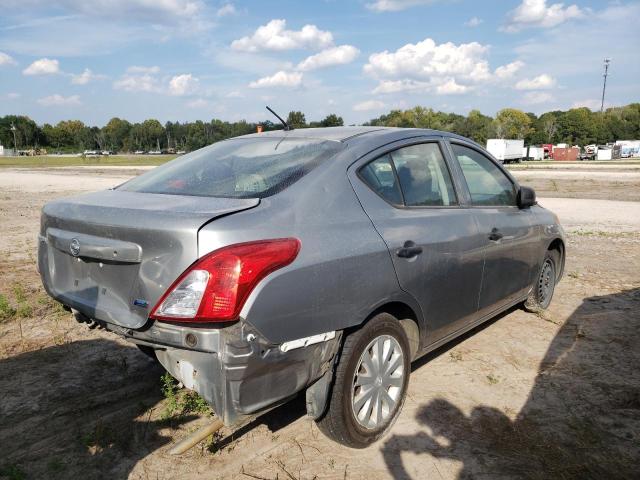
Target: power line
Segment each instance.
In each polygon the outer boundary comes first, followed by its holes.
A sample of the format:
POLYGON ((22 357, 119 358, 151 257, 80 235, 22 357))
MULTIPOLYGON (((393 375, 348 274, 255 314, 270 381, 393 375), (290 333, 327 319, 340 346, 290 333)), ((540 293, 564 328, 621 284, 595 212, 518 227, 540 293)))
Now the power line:
POLYGON ((603 111, 604 107, 606 84, 608 74, 608 70, 611 60, 607 58, 605 58, 604 63, 604 73, 603 75, 604 79, 602 95, 601 106, 601 114, 603 111))

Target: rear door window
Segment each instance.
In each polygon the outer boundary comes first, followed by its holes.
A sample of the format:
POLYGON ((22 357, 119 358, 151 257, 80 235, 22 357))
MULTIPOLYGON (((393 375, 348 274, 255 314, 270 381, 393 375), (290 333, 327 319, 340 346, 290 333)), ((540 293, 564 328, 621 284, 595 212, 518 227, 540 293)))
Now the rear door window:
POLYGON ((396 176, 394 172, 391 158, 388 154, 371 162, 360 170, 361 177, 369 186, 373 190, 379 195, 392 204, 398 205, 402 205, 402 198, 396 176))
POLYGON ((393 160, 404 198, 405 206, 451 206, 457 203, 450 175, 438 143, 425 143, 406 147, 396 150, 390 154, 393 160))
POLYGON ((300 138, 258 137, 223 141, 191 153, 154 169, 118 187, 120 190, 152 193, 216 197, 247 198, 261 198, 276 194, 297 181, 317 166, 337 153, 343 146, 340 142, 300 138))
POLYGON ((359 174, 368 186, 390 203, 412 207, 447 206, 457 205, 457 200, 451 177, 438 143, 433 142, 403 147, 391 152, 369 163, 360 169, 359 174))

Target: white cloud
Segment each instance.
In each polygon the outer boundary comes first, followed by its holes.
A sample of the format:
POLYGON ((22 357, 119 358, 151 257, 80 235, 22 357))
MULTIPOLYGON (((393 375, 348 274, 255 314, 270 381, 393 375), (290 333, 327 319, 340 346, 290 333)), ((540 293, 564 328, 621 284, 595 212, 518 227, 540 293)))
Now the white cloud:
POLYGON ((390 77, 400 78, 404 77, 416 79, 429 79, 436 77, 453 76, 475 81, 488 79, 490 75, 488 61, 484 58, 489 48, 476 42, 465 44, 456 45, 450 42, 438 45, 432 39, 428 38, 415 44, 408 44, 391 53, 387 51, 372 54, 364 68, 365 72, 381 78, 390 77))
POLYGON ((14 92, 9 92, 11 93, 6 94, 6 98, 11 100, 13 99, 17 99, 21 97, 20 93, 14 92))
POLYGON ((415 6, 424 5, 435 3, 436 0, 377 0, 366 4, 366 7, 371 10, 379 12, 392 11, 399 11, 407 9, 415 6))
POLYGON ((12 57, 7 54, 3 52, 0 52, 0 66, 10 65, 14 65, 17 63, 16 62, 12 57))
POLYGON ((438 94, 460 94, 469 92, 479 85, 492 83, 510 77, 525 64, 519 61, 499 67, 492 73, 487 59, 488 47, 475 42, 457 45, 453 43, 436 44, 432 39, 428 38, 418 43, 405 45, 394 52, 386 51, 372 54, 363 70, 380 81, 372 93, 395 93, 405 91, 426 91, 438 94))
POLYGON ((66 97, 59 94, 54 94, 49 96, 38 99, 37 102, 42 105, 48 107, 53 106, 81 105, 80 99, 78 95, 73 95, 66 97))
POLYGON ((378 85, 372 92, 374 94, 388 94, 404 92, 433 92, 442 95, 450 95, 463 94, 468 92, 474 88, 473 86, 458 84, 454 78, 438 78, 428 82, 422 81, 418 81, 406 79, 394 81, 381 81, 378 85))
POLYGON ((384 102, 377 100, 367 100, 369 101, 364 101, 354 105, 352 110, 361 112, 364 111, 379 110, 384 108, 387 106, 384 102))
POLYGON ((537 92, 528 92, 523 95, 522 99, 522 103, 526 105, 535 105, 549 102, 555 100, 554 96, 547 92, 537 92))
POLYGON ((497 79, 503 80, 508 79, 514 76, 520 69, 524 67, 525 63, 521 61, 516 61, 506 65, 496 68, 494 74, 497 79))
POLYGON ((464 25, 468 27, 476 27, 483 23, 483 20, 477 17, 472 17, 472 18, 465 22, 464 25))
POLYGON ((78 85, 84 85, 90 82, 105 77, 102 75, 94 74, 90 69, 86 68, 81 74, 72 74, 71 77, 72 79, 70 83, 78 85))
MULTIPOLYGON (((158 23, 173 23, 176 18, 192 18, 203 12, 204 3, 199 0, 97 0, 89 2, 82 0, 57 0, 56 5, 57 9, 84 15, 102 18, 124 18, 128 20, 133 19, 151 21, 158 23)), ((52 6, 49 0, 4 0, 8 6, 32 7, 36 9, 52 6)))
POLYGON ((553 88, 556 84, 556 80, 548 74, 543 74, 538 76, 531 79, 524 79, 517 82, 515 86, 516 90, 540 90, 549 89, 553 88))
POLYGON ((152 74, 159 73, 160 69, 158 66, 131 66, 127 68, 127 72, 130 73, 141 73, 152 74))
POLYGON ((565 7, 563 3, 557 3, 547 6, 547 0, 523 0, 521 4, 508 15, 506 24, 501 30, 508 32, 517 32, 525 28, 536 27, 548 28, 556 26, 565 22, 571 19, 580 18, 586 14, 575 4, 565 7))
POLYGON ((449 95, 462 94, 467 92, 470 88, 469 86, 461 85, 457 83, 454 79, 449 79, 441 84, 436 86, 436 93, 443 95, 449 95))
POLYGON ((150 74, 142 74, 138 75, 126 74, 113 83, 113 89, 122 90, 130 92, 157 92, 161 91, 158 79, 150 74))
POLYGON ((59 68, 59 64, 58 60, 45 58, 35 61, 22 71, 24 75, 41 75, 56 74, 60 72, 59 68))
POLYGON ((170 77, 172 78, 159 76, 160 70, 158 66, 130 66, 120 78, 113 83, 113 88, 117 90, 121 90, 129 92, 146 92, 162 94, 166 94, 174 96, 182 96, 194 94, 199 90, 199 79, 190 74, 183 74, 170 77))
POLYGON ((309 71, 336 65, 341 65, 350 63, 358 56, 359 51, 356 47, 349 45, 344 45, 330 48, 308 57, 298 64, 297 68, 302 71, 309 71))
POLYGON ((385 94, 402 92, 413 91, 427 91, 432 88, 432 84, 429 82, 424 82, 406 79, 401 80, 389 80, 381 81, 372 92, 375 94, 385 94))
POLYGON ((237 11, 233 3, 226 3, 221 7, 217 10, 216 15, 219 17, 224 17, 224 16, 237 14, 237 11))
POLYGON ((168 90, 171 95, 180 96, 191 94, 197 91, 199 84, 199 80, 190 74, 181 74, 183 75, 174 76, 169 82, 168 90))
POLYGON ((301 85, 303 74, 299 72, 293 72, 279 71, 273 75, 261 78, 249 84, 250 89, 251 88, 286 87, 295 87, 301 85))
POLYGON ((239 91, 231 91, 225 95, 225 98, 244 98, 244 94, 239 91))
POLYGON ((265 25, 261 26, 250 36, 246 36, 232 42, 231 48, 238 51, 253 52, 268 50, 278 51, 296 49, 321 49, 329 47, 333 45, 333 37, 331 32, 318 29, 315 25, 304 25, 301 30, 296 31, 292 30, 286 30, 286 20, 282 19, 274 19, 265 25))

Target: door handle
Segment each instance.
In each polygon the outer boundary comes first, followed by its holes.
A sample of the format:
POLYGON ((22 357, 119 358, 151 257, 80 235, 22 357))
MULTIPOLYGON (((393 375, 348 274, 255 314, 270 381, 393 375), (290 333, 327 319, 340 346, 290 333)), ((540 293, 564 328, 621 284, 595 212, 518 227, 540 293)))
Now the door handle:
POLYGON ((497 241, 503 238, 503 234, 496 228, 493 228, 488 238, 492 241, 497 241))
POLYGON ((403 248, 400 248, 396 253, 398 257, 403 258, 412 258, 422 253, 423 250, 422 247, 418 246, 412 241, 406 241, 403 246, 403 248))

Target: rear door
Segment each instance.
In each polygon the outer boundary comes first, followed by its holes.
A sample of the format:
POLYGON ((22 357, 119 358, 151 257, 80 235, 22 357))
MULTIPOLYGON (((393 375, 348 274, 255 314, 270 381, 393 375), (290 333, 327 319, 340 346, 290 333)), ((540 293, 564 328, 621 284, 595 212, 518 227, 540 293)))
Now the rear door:
POLYGON ((516 300, 526 294, 532 282, 532 273, 536 252, 539 247, 536 237, 534 216, 530 209, 520 209, 517 205, 517 185, 508 174, 480 149, 472 144, 457 140, 451 140, 450 145, 453 156, 456 160, 456 165, 468 187, 467 194, 480 235, 485 253, 484 271, 480 296, 479 315, 484 316, 516 300))
POLYGON ((349 177, 360 202, 389 249, 401 288, 414 296, 420 305, 429 328, 427 342, 431 344, 476 318, 482 271, 482 246, 479 242, 477 225, 470 210, 461 205, 458 199, 456 180, 452 176, 444 152, 446 147, 441 137, 420 137, 393 143, 371 153, 350 167, 349 177))

